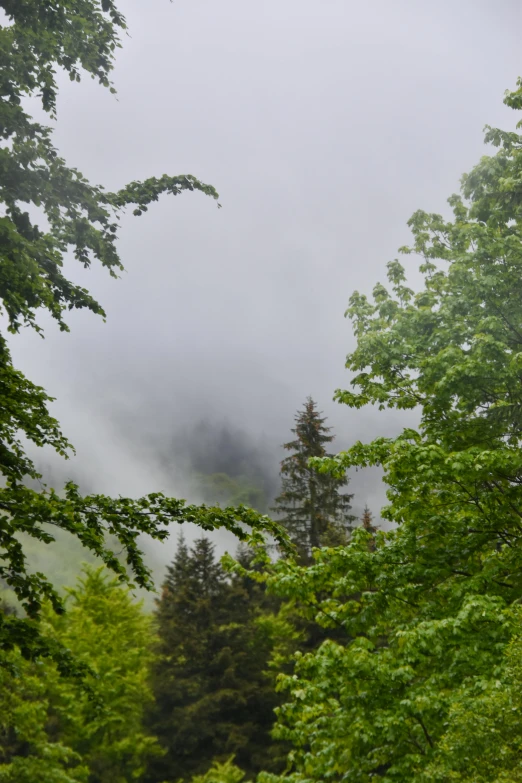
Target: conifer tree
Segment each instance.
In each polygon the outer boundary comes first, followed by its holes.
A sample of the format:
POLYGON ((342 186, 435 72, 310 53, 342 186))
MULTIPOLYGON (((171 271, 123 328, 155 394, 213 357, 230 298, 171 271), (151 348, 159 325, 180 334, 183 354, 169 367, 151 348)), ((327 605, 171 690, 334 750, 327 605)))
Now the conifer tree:
POLYGON ((367 504, 364 509, 363 514, 361 518, 362 527, 366 530, 371 533, 375 533, 377 529, 373 523, 373 515, 367 504))
POLYGON ((330 427, 325 426, 326 418, 321 416, 312 398, 308 396, 303 409, 295 415, 296 426, 291 430, 297 437, 283 446, 291 454, 281 462, 282 492, 276 499, 273 511, 277 512, 279 520, 286 529, 297 548, 303 562, 310 562, 312 549, 316 547, 341 544, 347 540, 355 517, 350 514, 352 495, 340 491, 348 482, 346 475, 339 477, 319 473, 308 464, 310 458, 329 456, 325 447, 334 440, 330 427))
POLYGON ((368 548, 371 552, 375 550, 375 533, 377 532, 377 528, 373 522, 373 515, 369 508, 367 504, 366 504, 361 518, 361 522, 363 529, 370 533, 371 537, 370 541, 368 543, 368 548))
POLYGON ((149 720, 149 727, 159 739, 165 751, 164 757, 152 763, 147 779, 151 783, 167 780, 190 779, 192 775, 205 774, 214 760, 223 762, 233 754, 238 765, 248 773, 273 768, 270 732, 275 717, 273 711, 278 699, 271 681, 266 674, 272 643, 264 628, 256 620, 261 611, 262 592, 253 581, 238 577, 228 578, 215 556, 214 547, 207 538, 196 540, 190 551, 182 539, 173 563, 169 568, 156 612, 159 639, 158 650, 159 657, 153 671, 153 686, 156 698, 149 720))

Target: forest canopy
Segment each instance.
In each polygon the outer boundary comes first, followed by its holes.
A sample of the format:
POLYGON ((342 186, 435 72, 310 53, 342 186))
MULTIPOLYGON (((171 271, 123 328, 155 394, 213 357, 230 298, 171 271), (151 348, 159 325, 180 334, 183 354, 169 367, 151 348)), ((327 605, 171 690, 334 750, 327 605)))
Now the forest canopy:
MULTIPOLYGON (((156 492, 139 499, 82 494, 77 484, 48 488, 31 457, 33 447, 49 446, 66 458, 74 451, 49 411, 50 396, 14 366, 9 346, 25 325, 42 333, 38 318, 43 307, 65 331, 67 311, 84 308, 104 317, 100 303, 64 276, 64 260, 69 257, 86 267, 98 262, 115 276, 123 269, 116 247, 120 211, 131 204, 137 217, 162 195, 198 191, 217 200, 216 190, 190 175, 153 177, 110 193, 67 166, 52 143, 52 130, 28 115, 25 98, 38 97, 51 120, 55 120, 59 69, 78 82, 87 73, 111 91, 110 75, 125 22, 112 0, 0 0, 7 22, 0 29, 0 166, 0 295, 5 326, 0 342, 0 576, 5 602, 0 608, 0 781, 7 783, 248 783, 398 783, 515 783, 522 780, 522 443, 522 135, 488 127, 485 140, 494 149, 465 176, 445 215, 417 210, 409 221, 412 240, 388 266, 387 284, 376 283, 371 297, 354 292, 347 311, 357 343, 346 359, 352 387, 335 392, 336 401, 353 409, 417 411, 418 424, 332 454, 327 450, 334 436, 310 396, 296 416, 281 468, 276 522, 262 513, 268 500, 250 475, 218 472, 200 477, 209 505, 196 505, 156 492), (50 574, 28 569, 27 538, 57 548, 53 528, 73 535, 95 560, 64 593, 54 585, 50 574), (182 536, 152 613, 136 601, 132 587, 154 588, 138 542, 141 533, 164 542, 172 522, 198 524, 202 534, 189 546, 182 536), (368 505, 358 521, 346 488, 351 470, 378 466, 383 472, 388 502, 376 519, 368 505), (208 534, 222 526, 243 544, 220 562, 208 534), (407 265, 417 264, 423 284, 409 287, 407 265)), ((522 110, 522 82, 503 101, 513 110, 522 110)))

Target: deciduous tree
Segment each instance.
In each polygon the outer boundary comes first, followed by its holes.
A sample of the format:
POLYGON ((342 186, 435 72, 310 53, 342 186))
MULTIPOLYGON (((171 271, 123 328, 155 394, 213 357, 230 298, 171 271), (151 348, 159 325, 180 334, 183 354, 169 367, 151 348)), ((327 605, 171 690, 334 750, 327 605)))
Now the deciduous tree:
MULTIPOLYGON (((407 286, 403 266, 395 260, 388 267, 390 289, 376 285, 372 301, 357 293, 352 296, 349 311, 358 342, 346 365, 353 371, 353 391, 337 391, 337 398, 356 410, 369 403, 381 408, 418 409, 419 427, 405 430, 397 437, 356 444, 336 457, 314 461, 316 468, 341 475, 350 467, 382 466, 390 500, 381 515, 395 526, 390 532, 371 533, 359 527, 347 548, 317 551, 313 568, 300 568, 290 562, 279 561, 268 584, 280 594, 317 607, 317 622, 344 627, 348 644, 326 640, 319 649, 298 657, 294 674, 280 679, 288 701, 279 711, 278 734, 293 744, 293 771, 285 781, 418 781, 503 781, 520 779, 516 712, 495 715, 495 710, 519 709, 509 692, 514 663, 506 652, 520 635, 518 603, 522 594, 522 451, 521 447, 522 267, 522 136, 489 128, 485 138, 499 149, 493 157, 486 157, 462 180, 462 194, 451 196, 452 218, 417 211, 410 221, 414 244, 403 252, 419 257, 425 285, 416 293, 407 286), (474 740, 489 733, 498 741, 486 743, 490 756, 482 763, 482 744, 474 740), (493 743, 500 754, 497 766, 490 760, 493 743)), ((505 98, 508 105, 522 109, 522 84, 505 98)))
MULTIPOLYGON (((134 206, 134 214, 140 215, 163 193, 174 195, 197 190, 217 200, 217 191, 190 175, 153 177, 142 182, 132 182, 115 193, 90 184, 78 170, 68 167, 52 143, 52 130, 31 118, 24 106, 25 97, 38 97, 45 112, 55 119, 57 94, 56 71, 63 70, 76 82, 86 73, 113 91, 109 78, 125 21, 113 0, 69 0, 50 3, 37 0, 0 0, 6 20, 0 27, 0 134, 3 144, 0 153, 0 301, 10 335, 29 325, 43 334, 36 316, 45 309, 63 331, 68 329, 64 316, 68 310, 86 308, 103 317, 103 307, 85 290, 64 275, 64 257, 71 256, 84 267, 99 262, 114 277, 123 267, 116 248, 119 215, 128 204, 134 206)), ((72 449, 49 410, 50 398, 42 388, 14 368, 5 335, 0 335, 0 473, 3 481, 0 491, 0 576, 16 594, 28 617, 0 616, 0 648, 11 649, 16 644, 26 657, 52 656, 63 671, 77 670, 65 650, 41 635, 37 621, 43 599, 49 600, 57 613, 63 611, 63 603, 44 573, 29 574, 20 532, 52 545, 52 528, 67 530, 125 581, 129 574, 105 538, 111 535, 126 554, 126 564, 136 582, 144 588, 153 584, 136 541, 142 532, 163 541, 169 522, 190 520, 209 530, 223 525, 243 537, 245 528, 237 520, 262 528, 259 515, 249 510, 226 510, 191 507, 157 492, 139 500, 99 496, 82 497, 74 483, 68 483, 62 495, 49 488, 36 491, 27 482, 41 478, 23 443, 51 447, 65 457, 72 449)))
POLYGON ((159 743, 143 729, 143 713, 152 697, 149 682, 149 669, 152 657, 152 634, 151 621, 127 589, 100 569, 87 570, 74 589, 68 590, 66 614, 58 617, 48 605, 44 610, 45 635, 71 651, 75 659, 86 664, 92 673, 86 679, 90 692, 80 688, 78 683, 62 677, 53 661, 31 662, 24 660, 17 649, 0 656, 0 780, 15 783, 123 783, 140 776, 148 758, 160 752, 159 743))

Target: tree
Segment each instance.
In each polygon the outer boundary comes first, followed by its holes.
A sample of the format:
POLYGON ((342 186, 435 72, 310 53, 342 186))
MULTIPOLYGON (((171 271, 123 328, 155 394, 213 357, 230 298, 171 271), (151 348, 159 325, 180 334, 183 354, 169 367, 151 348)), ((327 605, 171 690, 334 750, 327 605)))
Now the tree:
POLYGON ((368 546, 373 549, 375 546, 374 536, 378 528, 373 524, 373 517, 372 513, 367 505, 366 505, 361 519, 361 523, 364 530, 368 532, 371 536, 371 540, 369 541, 368 546))
POLYGON ((373 523, 373 517, 372 513, 367 505, 366 505, 364 509, 363 514, 361 518, 361 523, 363 528, 367 531, 371 533, 376 533, 376 528, 373 523))
POLYGON ((448 724, 436 759, 428 770, 433 781, 458 781, 462 783, 516 783, 522 780, 521 732, 522 728, 522 644, 519 622, 518 631, 507 649, 500 679, 492 679, 478 687, 450 709, 448 724))
MULTIPOLYGON (((159 641, 158 657, 153 674, 155 700, 149 723, 152 732, 157 735, 166 752, 165 756, 152 763, 148 779, 154 783, 165 780, 187 779, 192 775, 206 773, 214 759, 223 762, 232 754, 236 756, 236 763, 243 771, 251 773, 263 768, 276 768, 277 760, 271 750, 270 733, 277 701, 272 682, 265 672, 272 645, 269 624, 258 623, 263 593, 252 579, 236 577, 229 579, 215 558, 213 545, 205 537, 195 542, 190 552, 181 539, 173 565, 169 567, 157 613, 159 641)), ((245 563, 243 552, 239 558, 245 563)))
MULTIPOLYGON (((113 194, 89 183, 78 170, 68 167, 53 146, 51 129, 33 121, 22 105, 27 96, 39 97, 44 111, 55 119, 57 92, 56 69, 66 70, 73 81, 79 81, 83 71, 113 91, 109 78, 125 21, 112 0, 71 0, 45 4, 37 0, 0 0, 8 22, 0 28, 0 134, 4 143, 0 157, 0 201, 4 207, 0 220, 0 299, 10 335, 28 325, 43 334, 36 315, 46 309, 63 331, 68 328, 64 318, 66 310, 86 308, 104 317, 102 306, 85 290, 64 277, 63 269, 64 254, 71 254, 85 268, 98 261, 114 276, 123 268, 116 249, 118 218, 126 205, 134 205, 134 214, 139 215, 163 193, 177 194, 197 190, 215 199, 217 192, 191 175, 155 177, 130 184, 113 194)), ((105 538, 111 535, 126 554, 127 565, 139 586, 151 588, 152 582, 136 540, 142 532, 162 541, 168 534, 165 525, 190 519, 208 530, 224 525, 244 538, 244 529, 238 520, 257 527, 265 525, 253 511, 194 508, 156 492, 139 500, 94 495, 82 498, 76 485, 68 482, 62 495, 49 488, 34 490, 28 484, 42 479, 20 439, 38 446, 49 445, 66 458, 72 448, 49 412, 49 395, 14 367, 5 337, 0 335, 0 472, 3 478, 0 493, 0 547, 3 551, 0 575, 20 601, 28 617, 0 616, 0 648, 8 650, 17 645, 26 657, 52 656, 63 671, 81 673, 64 649, 41 635, 37 621, 43 600, 49 600, 57 613, 63 611, 63 603, 44 573, 29 574, 20 532, 47 544, 53 544, 52 528, 67 530, 123 580, 131 578, 105 538)))
POLYGON ((2 654, 0 706, 0 780, 32 783, 36 780, 55 783, 124 783, 140 775, 148 758, 160 752, 158 743, 142 729, 143 713, 152 696, 148 680, 151 661, 151 618, 146 616, 129 591, 100 569, 87 569, 75 588, 68 591, 66 615, 56 616, 48 606, 44 611, 47 634, 69 648, 78 660, 86 662, 94 674, 88 681, 91 694, 79 689, 78 684, 62 677, 52 661, 34 663, 25 661, 17 651, 2 654))
POLYGON ((245 777, 245 773, 233 764, 232 760, 228 760, 223 764, 218 762, 214 763, 209 771, 204 775, 192 778, 191 783, 241 783, 245 777))
POLYGON ((316 403, 309 397, 305 403, 304 409, 295 415, 296 426, 291 430, 296 436, 295 440, 284 444, 284 448, 292 453, 281 462, 282 492, 276 499, 275 512, 296 546, 303 562, 310 562, 312 549, 321 546, 339 544, 346 541, 355 517, 350 514, 350 502, 353 496, 339 491, 349 482, 345 474, 334 476, 319 473, 309 465, 309 459, 327 457, 326 444, 333 442, 334 436, 328 434, 332 429, 325 426, 326 418, 322 418, 316 407, 316 403))
POLYGON ((45 680, 32 664, 23 659, 19 651, 15 650, 8 653, 0 653, 1 664, 0 669, 0 780, 4 783, 58 783, 87 783, 88 770, 77 754, 61 743, 50 741, 46 731, 48 708, 45 680))
POLYGON ((88 568, 75 589, 68 589, 67 612, 61 617, 47 610, 50 632, 80 660, 85 661, 96 675, 90 683, 95 698, 79 691, 77 685, 63 679, 55 667, 48 667, 46 682, 49 704, 48 734, 50 738, 71 748, 89 769, 89 783, 123 783, 141 776, 149 759, 161 753, 157 740, 143 729, 144 714, 152 700, 149 674, 153 659, 151 639, 153 635, 152 618, 144 613, 142 604, 135 601, 131 592, 115 579, 109 579, 104 568, 88 568))
MULTIPOLYGON (((284 781, 420 781, 508 781, 520 779, 517 687, 520 628, 519 602, 522 591, 522 479, 520 358, 522 354, 522 198, 522 136, 489 128, 485 139, 500 149, 493 157, 484 158, 462 181, 462 196, 451 196, 452 219, 419 211, 412 216, 413 247, 403 251, 420 255, 424 286, 417 294, 406 286, 404 268, 395 260, 387 268, 392 292, 377 284, 371 301, 357 293, 352 296, 349 313, 353 321, 358 345, 348 358, 354 390, 337 392, 337 398, 355 409, 371 403, 381 408, 419 409, 419 428, 405 430, 396 438, 379 438, 368 444, 358 443, 337 457, 314 461, 316 468, 339 475, 350 467, 382 466, 390 500, 382 513, 394 529, 374 534, 357 528, 348 547, 318 551, 312 570, 281 560, 267 579, 270 590, 317 607, 318 622, 343 627, 350 642, 344 645, 327 640, 316 650, 297 657, 293 677, 283 676, 280 684, 288 699, 278 712, 278 735, 293 743, 292 772, 284 781)), ((522 83, 505 98, 508 106, 522 109, 522 83)), ((262 783, 280 778, 261 776, 262 783)))

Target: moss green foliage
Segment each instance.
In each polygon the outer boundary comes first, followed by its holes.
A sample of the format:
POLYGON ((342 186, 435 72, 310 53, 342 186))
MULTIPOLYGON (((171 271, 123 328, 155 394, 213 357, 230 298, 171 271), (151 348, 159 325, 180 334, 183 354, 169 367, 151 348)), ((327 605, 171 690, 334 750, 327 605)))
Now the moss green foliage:
POLYGON ((80 754, 89 769, 91 783, 120 783, 141 776, 148 758, 159 753, 158 743, 143 730, 143 712, 153 699, 148 677, 153 658, 151 638, 153 633, 152 618, 144 614, 141 604, 135 602, 129 590, 120 586, 117 579, 110 579, 99 569, 87 571, 77 588, 68 591, 67 612, 62 617, 47 611, 47 617, 53 633, 78 659, 86 662, 96 674, 90 684, 96 698, 78 692, 78 688, 62 678, 54 666, 48 676, 51 710, 48 728, 50 734, 80 754))
MULTIPOLYGON (((288 702, 279 710, 277 734, 293 743, 289 781, 413 781, 519 781, 522 765, 519 749, 520 633, 522 502, 521 398, 522 314, 522 136, 488 128, 486 139, 499 149, 493 157, 485 157, 462 182, 462 196, 451 196, 452 219, 419 211, 410 219, 414 245, 403 252, 419 257, 425 285, 417 294, 407 287, 404 269, 397 260, 389 263, 389 289, 377 284, 371 300, 354 293, 348 313, 354 324, 358 344, 346 363, 354 374, 352 391, 337 391, 337 399, 356 409, 369 403, 381 408, 417 408, 420 416, 419 428, 405 430, 396 438, 381 438, 354 446, 335 458, 313 461, 317 469, 341 473, 351 466, 382 465, 388 487, 388 504, 382 515, 396 526, 387 533, 358 529, 349 546, 317 551, 314 564, 306 569, 281 561, 268 581, 279 595, 316 605, 318 623, 343 626, 346 644, 326 640, 319 649, 297 658, 294 675, 280 678, 288 702)), ((506 97, 506 103, 520 109, 522 88, 506 97)), ((281 779, 264 775, 262 783, 281 779)))
POLYGON ((31 662, 24 660, 18 651, 4 653, 0 670, 0 781, 30 781, 108 783, 123 783, 140 777, 149 758, 160 752, 157 741, 143 730, 143 712, 153 697, 148 680, 153 654, 151 648, 152 621, 135 601, 127 588, 121 586, 116 578, 110 578, 100 569, 86 571, 75 588, 68 591, 66 614, 58 616, 47 606, 43 614, 47 635, 69 649, 77 660, 88 665, 92 673, 88 679, 89 694, 76 683, 63 677, 53 661, 31 662))
POLYGON ((313 400, 308 398, 302 410, 295 415, 296 426, 292 430, 296 438, 292 441, 284 444, 284 448, 292 453, 281 462, 282 487, 280 495, 276 498, 274 511, 295 545, 303 562, 310 562, 313 548, 347 542, 354 517, 350 512, 352 495, 340 491, 349 482, 346 474, 338 471, 336 475, 320 473, 310 464, 310 459, 327 457, 326 444, 333 442, 334 436, 329 434, 331 428, 325 425, 326 419, 321 416, 313 400))
POLYGON ((228 760, 224 763, 215 762, 207 773, 201 776, 196 776, 192 778, 191 783, 241 783, 245 777, 245 773, 232 763, 232 760, 228 760))
MULTIPOLYGON (((54 119, 57 94, 56 69, 64 69, 75 82, 85 73, 110 88, 109 76, 125 21, 112 0, 61 0, 55 4, 33 0, 0 0, 7 22, 0 27, 0 134, 3 144, 0 154, 0 295, 1 309, 12 335, 27 325, 42 333, 36 314, 45 309, 64 331, 68 328, 64 317, 68 310, 86 308, 103 317, 103 308, 87 291, 64 277, 63 262, 66 252, 86 268, 97 261, 114 276, 123 268, 116 247, 119 214, 128 205, 134 205, 134 214, 139 215, 164 192, 173 195, 196 190, 217 199, 216 190, 191 176, 163 176, 129 184, 113 194, 90 184, 80 172, 67 166, 52 144, 52 129, 34 121, 24 108, 23 99, 29 96, 39 97, 43 109, 54 119)), ((190 520, 210 531, 222 525, 244 537, 245 524, 261 528, 271 524, 249 509, 198 508, 156 493, 137 500, 92 495, 84 498, 71 481, 60 495, 52 489, 33 490, 27 483, 41 479, 20 437, 38 447, 49 446, 65 457, 72 448, 48 410, 50 399, 44 390, 13 367, 5 336, 0 335, 0 473, 3 481, 0 491, 0 577, 15 593, 28 617, 0 616, 0 649, 9 650, 16 645, 26 657, 51 656, 65 673, 76 666, 64 649, 41 635, 37 621, 43 600, 49 600, 56 612, 63 611, 63 602, 44 572, 30 573, 20 533, 53 545, 53 527, 67 531, 126 582, 130 571, 138 586, 151 588, 151 577, 136 541, 142 532, 164 541, 169 523, 190 520), (110 536, 126 554, 123 564, 106 538, 110 536)))

